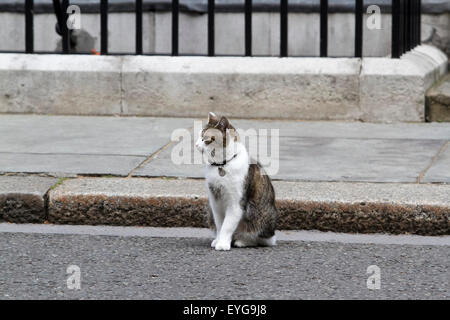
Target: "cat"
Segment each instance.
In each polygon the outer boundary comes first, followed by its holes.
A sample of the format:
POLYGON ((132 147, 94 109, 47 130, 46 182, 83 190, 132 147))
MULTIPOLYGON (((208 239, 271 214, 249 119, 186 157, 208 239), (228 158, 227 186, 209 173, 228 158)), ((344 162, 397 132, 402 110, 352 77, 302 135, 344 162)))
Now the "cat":
POLYGON ((208 121, 206 125, 200 132, 195 145, 200 152, 206 156, 207 161, 205 173, 205 178, 209 202, 216 235, 210 246, 218 250, 230 250, 232 245, 236 247, 269 246, 274 246, 276 242, 275 231, 278 217, 278 213, 275 204, 275 194, 273 186, 269 177, 264 171, 260 164, 251 160, 243 143, 240 142, 238 134, 227 118, 223 116, 219 118, 212 111, 208 116, 208 121))

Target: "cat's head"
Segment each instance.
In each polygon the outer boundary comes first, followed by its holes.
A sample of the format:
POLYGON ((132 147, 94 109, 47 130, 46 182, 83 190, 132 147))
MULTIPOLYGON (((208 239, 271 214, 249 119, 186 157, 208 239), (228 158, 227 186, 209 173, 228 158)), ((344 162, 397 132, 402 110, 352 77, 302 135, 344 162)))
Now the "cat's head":
POLYGON ((199 137, 195 145, 201 153, 207 152, 208 156, 217 157, 220 159, 221 155, 219 153, 223 154, 223 151, 231 151, 238 139, 238 135, 235 129, 225 116, 219 117, 214 114, 215 113, 209 112, 207 123, 199 133, 199 137))

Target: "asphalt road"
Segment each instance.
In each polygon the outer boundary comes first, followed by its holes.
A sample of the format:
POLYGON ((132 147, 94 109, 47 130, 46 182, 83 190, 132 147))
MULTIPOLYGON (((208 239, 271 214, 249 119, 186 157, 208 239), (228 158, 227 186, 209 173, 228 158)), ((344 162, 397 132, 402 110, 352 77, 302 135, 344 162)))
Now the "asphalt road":
POLYGON ((162 238, 139 236, 0 232, 0 299, 198 299, 450 299, 450 293, 450 245, 372 244, 317 241, 280 241, 276 247, 270 248, 233 249, 228 252, 217 252, 210 248, 210 239, 204 237, 162 238), (367 267, 376 264, 380 269, 381 288, 376 290, 367 289, 367 267), (69 265, 79 266, 81 275, 80 289, 68 289, 67 282, 69 265))

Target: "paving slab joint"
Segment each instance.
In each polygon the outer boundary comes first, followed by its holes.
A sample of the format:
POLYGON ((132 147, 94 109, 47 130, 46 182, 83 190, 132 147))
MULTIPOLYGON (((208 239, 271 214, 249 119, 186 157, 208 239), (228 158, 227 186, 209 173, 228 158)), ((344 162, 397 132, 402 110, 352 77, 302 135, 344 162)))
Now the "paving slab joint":
POLYGON ((431 160, 429 164, 419 175, 417 179, 417 183, 422 183, 422 180, 423 178, 431 167, 435 164, 441 154, 443 154, 447 148, 450 142, 450 141, 446 141, 441 147, 436 154, 431 160))
POLYGON ((59 179, 56 183, 49 187, 49 188, 45 193, 43 197, 44 205, 44 221, 48 221, 49 213, 49 195, 51 191, 55 189, 65 181, 69 179, 70 178, 64 177, 63 178, 59 178, 59 179))

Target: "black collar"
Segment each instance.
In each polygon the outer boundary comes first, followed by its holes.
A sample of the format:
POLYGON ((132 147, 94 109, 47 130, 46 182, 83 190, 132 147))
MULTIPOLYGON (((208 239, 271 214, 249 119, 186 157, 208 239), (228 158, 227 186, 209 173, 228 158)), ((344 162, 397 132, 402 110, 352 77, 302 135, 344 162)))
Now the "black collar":
POLYGON ((237 155, 238 154, 234 154, 234 156, 230 159, 228 161, 226 160, 222 163, 210 163, 210 165, 215 166, 223 166, 227 164, 227 162, 229 162, 234 159, 237 155))

